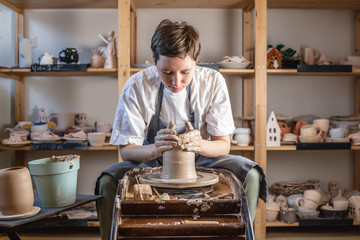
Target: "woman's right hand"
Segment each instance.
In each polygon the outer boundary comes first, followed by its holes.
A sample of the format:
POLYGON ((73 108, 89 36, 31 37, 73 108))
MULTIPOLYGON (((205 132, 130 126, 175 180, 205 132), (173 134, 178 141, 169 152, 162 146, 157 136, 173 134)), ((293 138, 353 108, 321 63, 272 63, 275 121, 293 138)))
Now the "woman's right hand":
POLYGON ((178 139, 177 132, 171 128, 175 127, 174 126, 174 121, 171 120, 167 128, 159 130, 154 140, 155 140, 155 144, 156 150, 158 156, 161 156, 164 151, 169 150, 178 145, 178 139))

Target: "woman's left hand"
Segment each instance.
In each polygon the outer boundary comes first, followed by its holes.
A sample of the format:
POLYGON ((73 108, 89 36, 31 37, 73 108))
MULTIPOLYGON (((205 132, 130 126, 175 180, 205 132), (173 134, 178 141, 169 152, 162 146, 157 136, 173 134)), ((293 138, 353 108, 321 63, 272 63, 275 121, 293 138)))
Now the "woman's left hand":
POLYGON ((178 141, 180 149, 186 151, 191 152, 200 153, 201 151, 202 138, 199 130, 194 130, 194 129, 190 122, 185 122, 187 130, 186 133, 179 136, 179 140, 178 141))

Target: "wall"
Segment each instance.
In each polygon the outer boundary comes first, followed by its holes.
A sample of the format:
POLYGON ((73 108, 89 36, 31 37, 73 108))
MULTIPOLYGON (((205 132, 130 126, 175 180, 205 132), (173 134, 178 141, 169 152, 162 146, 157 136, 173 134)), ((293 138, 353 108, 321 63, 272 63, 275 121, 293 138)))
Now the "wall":
MULTIPOLYGON (((67 77, 63 78, 53 77, 32 77, 26 79, 25 97, 26 117, 30 120, 36 120, 38 107, 45 106, 48 114, 60 112, 84 112, 89 114, 91 124, 97 120, 112 122, 117 102, 117 87, 116 78, 108 77, 67 77)), ((274 45, 281 43, 298 51, 302 45, 309 45, 325 53, 330 58, 334 60, 354 54, 354 32, 353 15, 350 11, 316 10, 270 10, 268 16, 268 42, 274 45), (298 28, 299 22, 304 27, 298 28)), ((201 62, 220 62, 225 55, 241 55, 242 35, 241 23, 243 11, 234 9, 230 10, 210 9, 138 9, 138 30, 137 55, 138 63, 142 63, 146 60, 151 60, 150 42, 152 33, 159 21, 165 18, 185 20, 198 28, 202 41, 201 62)), ((64 47, 75 47, 81 51, 80 56, 83 63, 87 62, 91 56, 90 50, 103 44, 97 35, 100 33, 105 34, 112 29, 117 30, 117 13, 113 10, 27 10, 26 14, 26 36, 39 35, 39 45, 33 52, 34 59, 45 51, 55 55, 64 47)), ((307 114, 315 114, 325 118, 334 115, 350 115, 353 111, 353 78, 325 77, 309 77, 269 76, 268 109, 291 117, 307 114)), ((289 180, 306 180, 310 178, 320 178, 324 189, 328 181, 336 179, 340 181, 340 186, 352 186, 351 153, 343 151, 306 151, 302 152, 268 152, 268 180, 270 184, 276 181, 289 180), (332 166, 328 172, 321 170, 325 167, 332 166)), ((79 193, 92 193, 96 178, 102 170, 116 162, 117 151, 91 151, 78 153, 81 155, 81 166, 79 174, 79 193)), ((227 77, 234 116, 241 116, 241 77, 227 77)), ((51 155, 55 152, 45 151, 43 152, 27 152, 25 157, 29 160, 51 155)), ((4 108, 7 114, 11 114, 9 108, 4 108)))

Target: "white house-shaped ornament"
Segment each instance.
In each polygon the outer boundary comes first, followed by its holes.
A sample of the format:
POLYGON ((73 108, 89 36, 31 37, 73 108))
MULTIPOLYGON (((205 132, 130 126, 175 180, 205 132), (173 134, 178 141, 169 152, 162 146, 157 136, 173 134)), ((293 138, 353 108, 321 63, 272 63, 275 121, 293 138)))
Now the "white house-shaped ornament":
POLYGON ((360 222, 360 196, 353 196, 349 198, 350 212, 350 216, 358 222, 360 222))
POLYGON ((268 120, 267 125, 267 131, 266 138, 267 136, 266 142, 267 146, 272 147, 278 147, 282 144, 280 143, 281 137, 281 130, 279 126, 275 115, 273 111, 272 111, 268 120))

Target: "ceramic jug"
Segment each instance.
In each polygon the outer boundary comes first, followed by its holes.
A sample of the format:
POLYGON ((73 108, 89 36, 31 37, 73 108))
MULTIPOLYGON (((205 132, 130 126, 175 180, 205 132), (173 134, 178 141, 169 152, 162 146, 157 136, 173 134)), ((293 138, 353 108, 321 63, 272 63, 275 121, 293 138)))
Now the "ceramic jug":
POLYGON ((231 136, 231 141, 233 144, 237 144, 239 146, 248 146, 251 140, 250 135, 250 128, 237 128, 231 136))
POLYGON ((23 214, 28 212, 32 210, 34 201, 33 189, 32 184, 31 178, 29 170, 25 167, 21 166, 22 167, 14 167, 2 169, 0 171, 0 210, 3 215, 14 215, 23 214))
POLYGON ((38 38, 39 37, 35 36, 31 39, 25 38, 20 34, 18 34, 19 42, 19 66, 23 68, 25 67, 29 67, 31 66, 33 62, 32 57, 32 49, 36 47, 37 45, 38 38))

